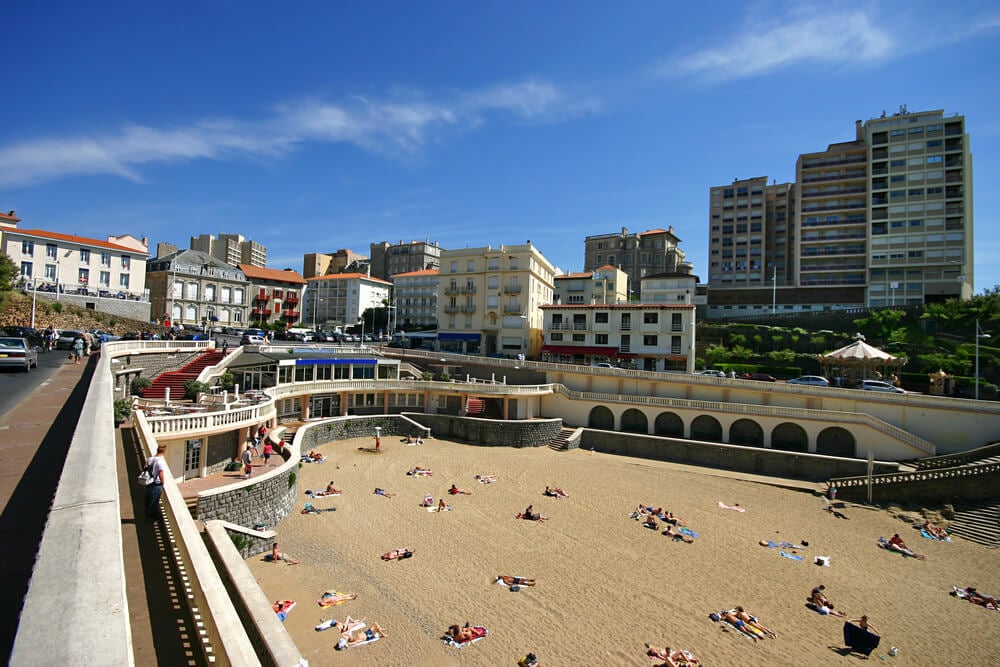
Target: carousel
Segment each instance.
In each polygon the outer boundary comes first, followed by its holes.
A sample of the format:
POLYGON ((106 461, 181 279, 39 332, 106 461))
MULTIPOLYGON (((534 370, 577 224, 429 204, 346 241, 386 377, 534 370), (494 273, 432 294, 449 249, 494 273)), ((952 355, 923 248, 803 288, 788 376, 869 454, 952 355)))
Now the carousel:
POLYGON ((907 361, 906 357, 897 357, 868 344, 862 339, 831 352, 818 356, 823 373, 827 378, 835 379, 838 386, 851 387, 858 385, 864 380, 880 380, 898 385, 898 374, 907 361))

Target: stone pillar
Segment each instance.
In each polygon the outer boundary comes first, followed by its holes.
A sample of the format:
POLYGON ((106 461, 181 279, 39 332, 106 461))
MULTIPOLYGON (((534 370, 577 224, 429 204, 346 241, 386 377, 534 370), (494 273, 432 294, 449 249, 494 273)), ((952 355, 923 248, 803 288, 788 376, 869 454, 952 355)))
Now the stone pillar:
POLYGON ((347 392, 339 393, 340 403, 340 416, 347 416, 348 414, 349 395, 347 392))
POLYGON ((310 418, 311 394, 304 394, 299 397, 300 409, 300 418, 304 421, 310 418))
POLYGON ((509 413, 509 397, 504 396, 503 401, 503 419, 508 421, 509 417, 508 415, 509 413))
POLYGON ((383 393, 383 414, 388 414, 389 408, 389 398, 390 392, 386 389, 383 393))

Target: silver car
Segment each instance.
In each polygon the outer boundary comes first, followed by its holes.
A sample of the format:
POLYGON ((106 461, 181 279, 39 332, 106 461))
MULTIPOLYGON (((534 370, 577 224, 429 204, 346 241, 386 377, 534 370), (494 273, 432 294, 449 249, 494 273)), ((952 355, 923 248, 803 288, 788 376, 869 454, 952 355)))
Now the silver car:
POLYGON ((825 387, 830 386, 830 381, 826 378, 821 376, 807 375, 787 380, 787 384, 797 384, 815 386, 823 386, 825 387))
POLYGON ((0 367, 13 367, 22 369, 27 373, 33 365, 37 369, 38 361, 38 348, 30 345, 29 341, 25 338, 4 337, 0 339, 0 367))
POLYGON ((905 394, 906 391, 887 382, 875 380, 863 380, 859 389, 889 393, 905 394))

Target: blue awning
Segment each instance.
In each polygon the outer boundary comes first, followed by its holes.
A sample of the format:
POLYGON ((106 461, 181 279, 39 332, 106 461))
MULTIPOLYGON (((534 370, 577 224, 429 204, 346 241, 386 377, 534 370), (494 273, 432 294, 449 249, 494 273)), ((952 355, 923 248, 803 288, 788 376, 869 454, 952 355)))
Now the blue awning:
POLYGON ((295 359, 295 365, 377 365, 377 360, 372 358, 308 358, 304 359, 295 359))
POLYGON ((438 339, 442 341, 446 340, 457 341, 479 341, 481 337, 481 333, 438 333, 438 339))

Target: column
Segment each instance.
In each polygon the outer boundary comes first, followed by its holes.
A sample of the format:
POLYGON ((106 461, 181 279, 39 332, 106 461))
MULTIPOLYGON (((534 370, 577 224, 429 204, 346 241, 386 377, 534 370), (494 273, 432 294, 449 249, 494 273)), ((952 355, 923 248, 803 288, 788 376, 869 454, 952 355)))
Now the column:
POLYGON ((504 396, 503 401, 503 419, 508 421, 509 417, 508 415, 509 413, 509 397, 504 396))
POLYGON ((304 394, 299 397, 300 407, 300 418, 304 421, 310 418, 311 394, 304 394))
POLYGON ((388 414, 389 406, 389 397, 390 393, 388 389, 383 392, 383 414, 388 414))

